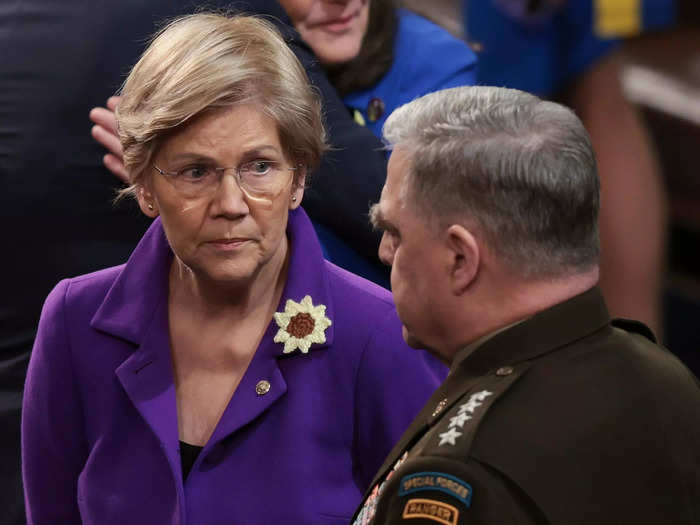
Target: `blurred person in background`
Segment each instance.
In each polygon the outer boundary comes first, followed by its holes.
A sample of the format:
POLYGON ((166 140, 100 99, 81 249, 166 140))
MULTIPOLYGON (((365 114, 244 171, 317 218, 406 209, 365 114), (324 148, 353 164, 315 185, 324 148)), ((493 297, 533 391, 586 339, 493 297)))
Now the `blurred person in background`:
POLYGON ((479 84, 511 87, 560 101, 574 109, 590 133, 598 159, 601 181, 600 229, 602 246, 601 263, 601 285, 612 315, 643 320, 660 336, 662 329, 661 301, 665 261, 667 218, 665 190, 654 148, 640 114, 624 96, 620 79, 620 38, 633 36, 641 32, 669 26, 675 18, 675 0, 644 0, 629 2, 614 0, 544 0, 537 2, 518 0, 462 0, 465 37, 479 46, 479 84))
MULTIPOLYGON (((473 84, 476 77, 476 57, 462 40, 454 37, 441 27, 410 11, 395 8, 392 0, 279 0, 302 38, 313 50, 358 124, 368 127, 377 137, 381 137, 381 127, 387 116, 397 107, 426 93, 450 87, 473 84)), ((316 199, 323 203, 328 192, 339 194, 339 188, 329 188, 325 185, 310 188, 308 194, 312 201, 309 212, 323 245, 325 257, 341 266, 388 288, 387 271, 377 261, 375 244, 369 244, 353 230, 358 219, 367 220, 364 210, 348 224, 343 209, 348 206, 354 211, 371 203, 365 200, 368 193, 376 192, 375 202, 379 195, 374 178, 365 179, 362 166, 358 166, 352 179, 356 190, 346 187, 342 197, 347 203, 338 209, 334 206, 315 205, 316 199)), ((113 115, 118 99, 113 97, 108 101, 107 108, 95 108, 90 115, 96 124, 93 136, 113 153, 105 155, 105 165, 121 178, 125 176, 113 115)))
POLYGON ((381 461, 440 380, 442 366, 405 346, 390 293, 324 260, 311 223, 300 206, 307 176, 318 164, 325 145, 320 102, 297 59, 271 24, 252 17, 197 14, 175 20, 157 35, 125 81, 116 115, 130 186, 121 193, 135 197, 142 212, 154 220, 126 264, 59 282, 45 302, 27 376, 22 418, 23 469, 29 523, 207 523, 346 523, 381 461))

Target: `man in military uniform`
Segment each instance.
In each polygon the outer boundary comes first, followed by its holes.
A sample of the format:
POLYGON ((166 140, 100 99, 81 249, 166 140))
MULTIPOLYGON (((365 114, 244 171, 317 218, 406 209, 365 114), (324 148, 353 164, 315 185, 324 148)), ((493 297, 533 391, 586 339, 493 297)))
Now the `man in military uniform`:
POLYGON ((696 378, 667 351, 655 344, 653 334, 640 322, 611 320, 597 285, 599 249, 597 225, 599 187, 591 141, 578 118, 564 107, 516 90, 469 86, 430 94, 396 110, 383 130, 393 150, 382 198, 372 211, 372 220, 383 232, 379 256, 392 267, 392 288, 408 344, 428 349, 451 365, 450 374, 403 436, 378 473, 353 520, 354 524, 491 524, 495 523, 612 524, 700 524, 700 389, 696 378))

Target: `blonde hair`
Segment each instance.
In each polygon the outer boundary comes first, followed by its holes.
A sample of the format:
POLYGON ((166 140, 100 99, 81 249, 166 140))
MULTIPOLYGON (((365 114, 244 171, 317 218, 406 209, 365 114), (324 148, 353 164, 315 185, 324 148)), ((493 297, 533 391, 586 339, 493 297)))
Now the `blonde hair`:
POLYGON ((213 13, 200 13, 174 19, 155 35, 149 46, 131 71, 121 90, 122 99, 116 112, 125 168, 129 174, 130 186, 122 191, 121 196, 134 194, 143 183, 160 144, 171 132, 202 113, 243 103, 254 103, 277 124, 281 144, 288 159, 297 164, 303 164, 307 173, 316 168, 326 147, 326 135, 321 116, 321 103, 303 68, 276 28, 269 22, 253 16, 231 16, 213 13))

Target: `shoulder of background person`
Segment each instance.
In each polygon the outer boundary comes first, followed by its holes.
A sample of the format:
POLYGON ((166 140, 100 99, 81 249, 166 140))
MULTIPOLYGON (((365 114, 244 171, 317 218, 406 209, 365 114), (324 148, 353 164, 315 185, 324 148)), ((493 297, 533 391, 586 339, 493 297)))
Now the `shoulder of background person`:
POLYGON ((413 90, 425 94, 432 91, 461 84, 473 84, 477 59, 475 54, 466 42, 452 35, 445 29, 420 15, 404 9, 399 9, 399 28, 395 48, 395 63, 407 69, 407 73, 402 74, 402 85, 411 85, 413 90), (453 80, 456 75, 462 75, 457 81, 453 80))

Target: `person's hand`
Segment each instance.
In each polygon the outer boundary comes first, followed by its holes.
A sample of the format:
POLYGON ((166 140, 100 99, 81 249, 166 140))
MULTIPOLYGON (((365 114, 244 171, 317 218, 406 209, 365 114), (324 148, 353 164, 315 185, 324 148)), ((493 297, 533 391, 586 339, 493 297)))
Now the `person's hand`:
POLYGON ((103 158, 103 165, 120 179, 125 182, 128 182, 128 176, 122 160, 123 152, 117 133, 117 124, 114 111, 121 98, 117 96, 112 96, 107 101, 107 108, 99 107, 93 108, 90 112, 89 116, 91 121, 95 124, 91 130, 92 137, 110 151, 103 158))

